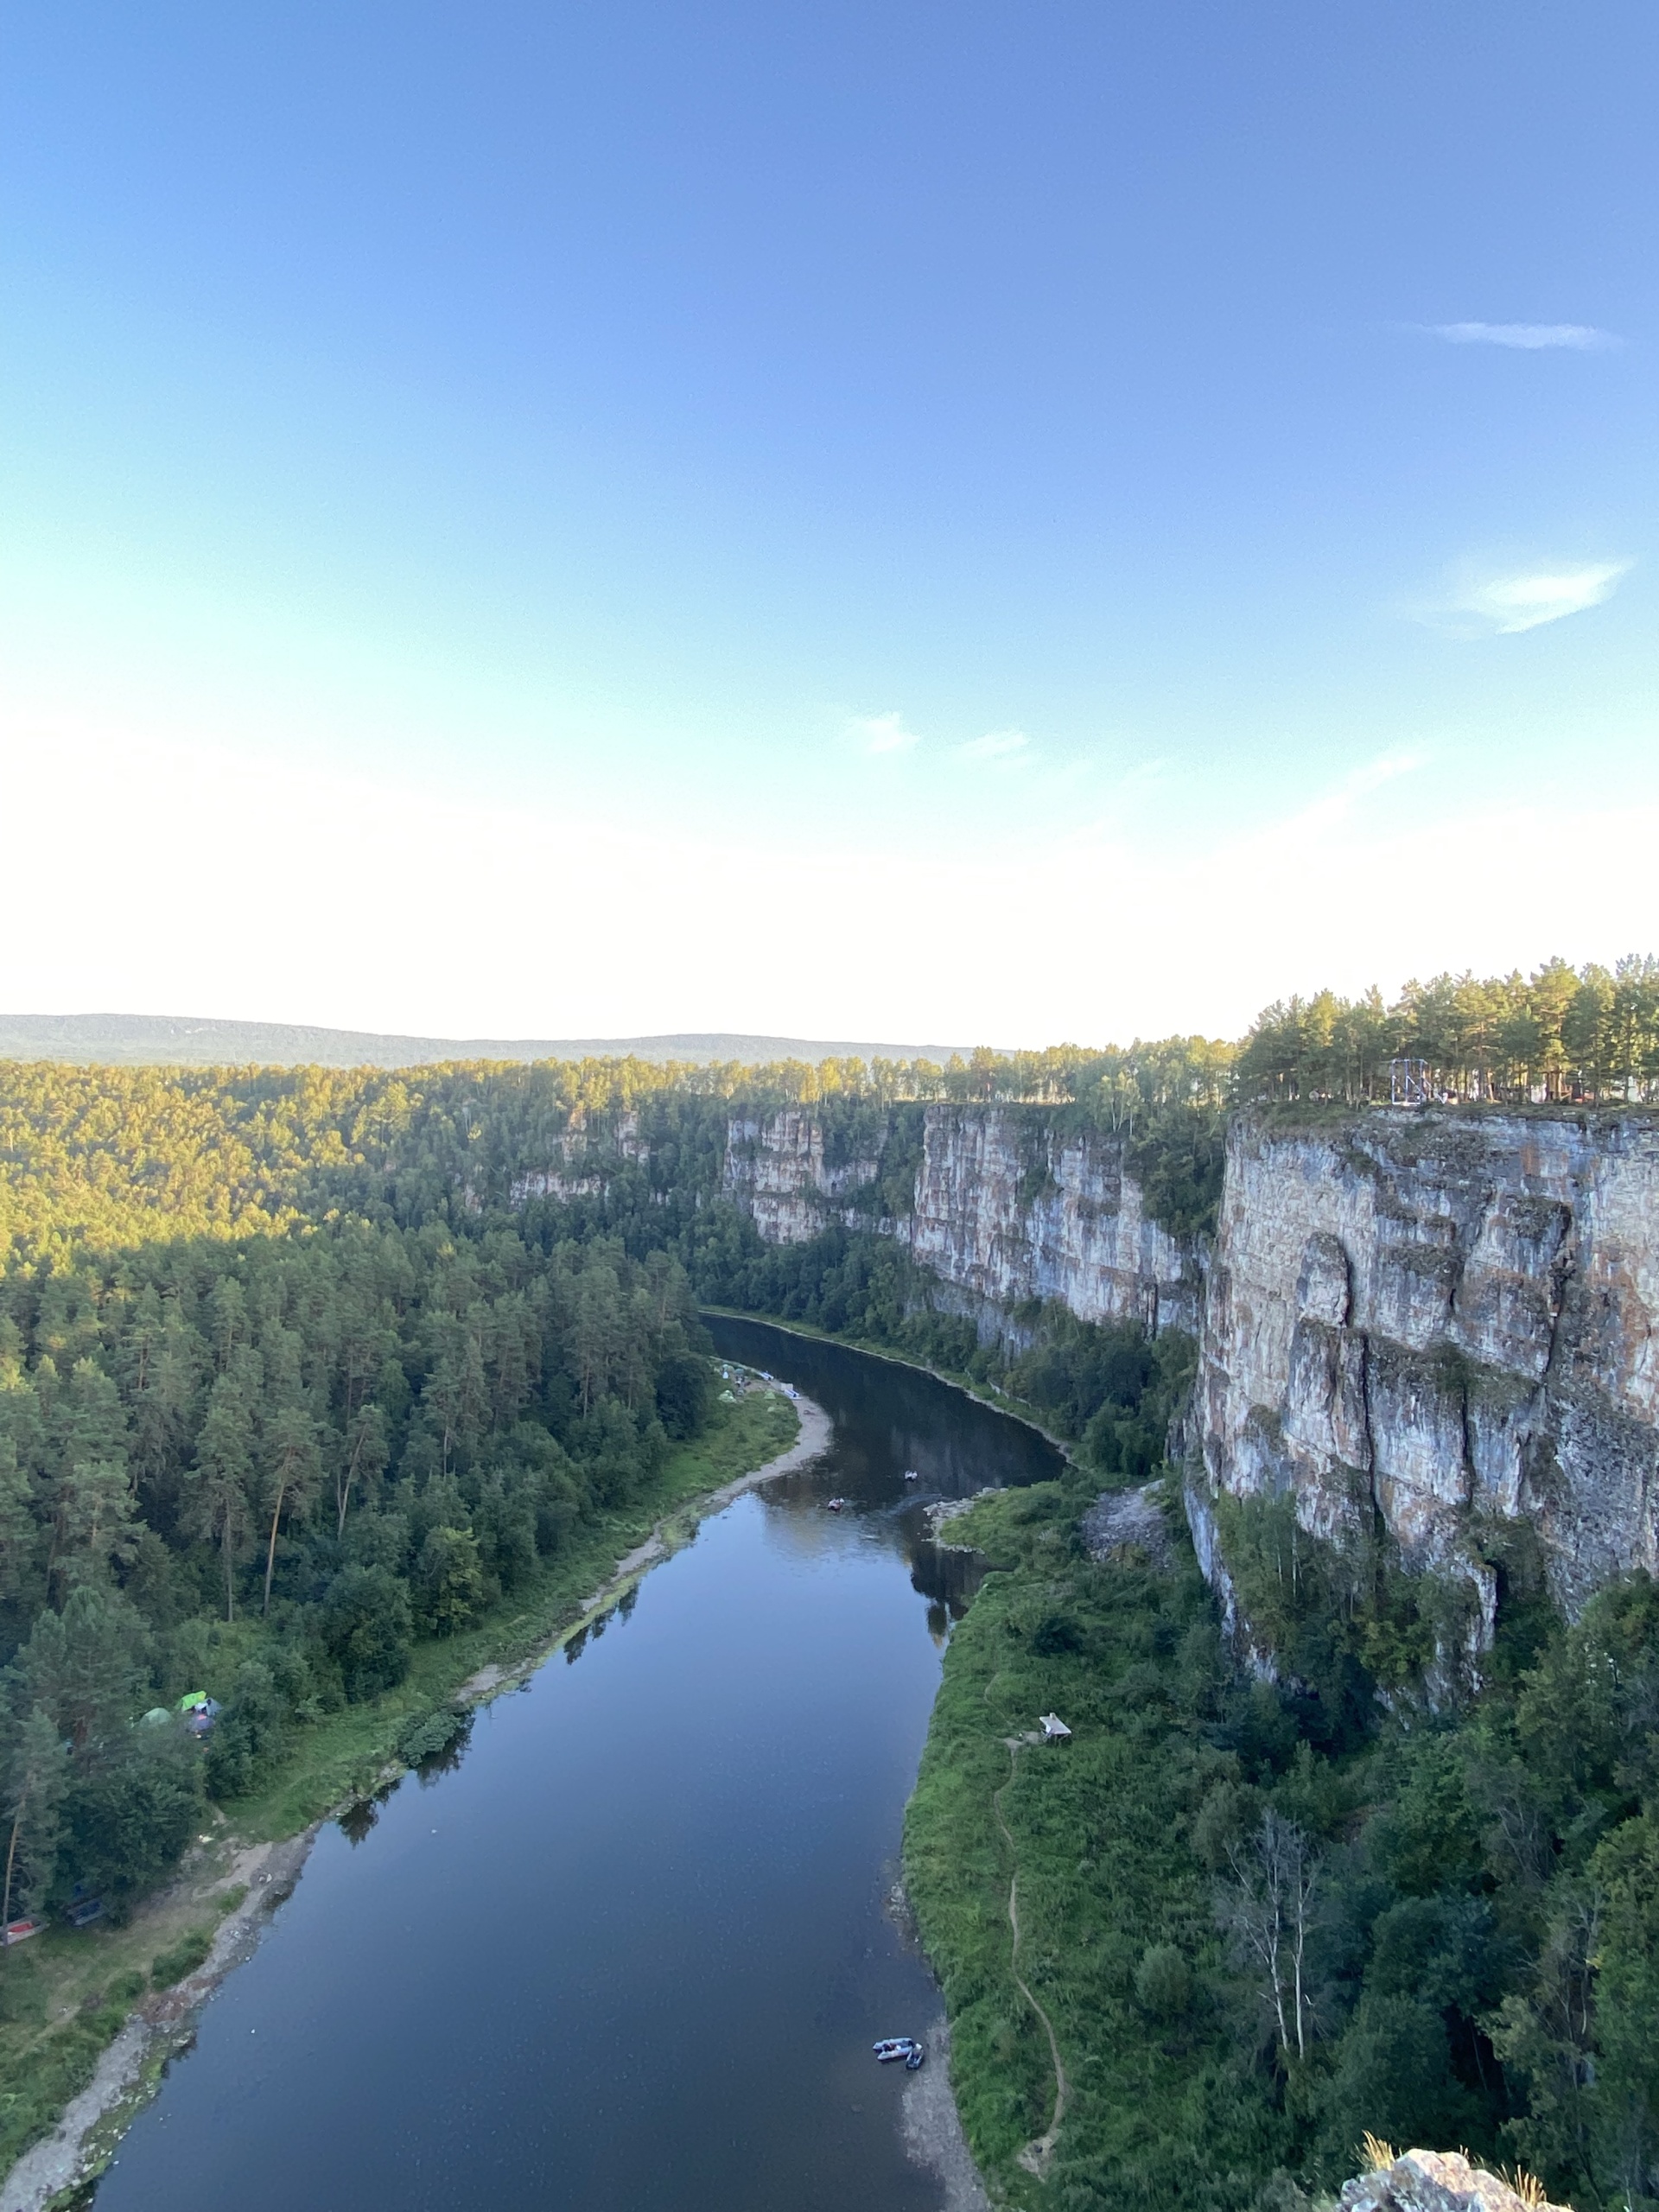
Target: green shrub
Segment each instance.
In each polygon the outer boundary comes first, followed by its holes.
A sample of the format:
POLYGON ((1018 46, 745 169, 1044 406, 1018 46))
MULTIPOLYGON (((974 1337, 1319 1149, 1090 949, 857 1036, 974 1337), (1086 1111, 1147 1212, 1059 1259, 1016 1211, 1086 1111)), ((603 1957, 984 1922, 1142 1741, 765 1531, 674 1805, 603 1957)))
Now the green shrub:
POLYGON ((78 1881, 86 1894, 101 1894, 118 1914, 130 1897, 158 1878, 177 1860, 200 1818, 203 1801, 201 1762, 194 1745, 174 1731, 139 1731, 105 1760, 73 1777, 65 1796, 57 1886, 60 1900, 78 1881))
POLYGON ((428 1713, 410 1719, 401 1732, 397 1743, 397 1757, 408 1766, 416 1767, 441 1756, 468 1732, 471 1717, 452 1707, 441 1707, 428 1713))
POLYGON ((1192 1992, 1191 1971, 1182 1953, 1171 1943, 1157 1943, 1147 1946, 1135 1974, 1135 1994, 1141 2006, 1154 2019, 1168 2023, 1182 2018, 1190 2008, 1192 1992))
POLYGON ((407 1674, 413 1630, 409 1593, 405 1584, 385 1566, 348 1566, 334 1579, 323 1605, 321 1632, 325 1647, 340 1665, 346 1696, 351 1702, 361 1702, 400 1682, 407 1674))
POLYGON ((153 1961, 149 1973, 150 1986, 156 1990, 167 1989, 196 1972, 205 1961, 213 1944, 215 1930, 210 1926, 200 1926, 188 1931, 153 1961))

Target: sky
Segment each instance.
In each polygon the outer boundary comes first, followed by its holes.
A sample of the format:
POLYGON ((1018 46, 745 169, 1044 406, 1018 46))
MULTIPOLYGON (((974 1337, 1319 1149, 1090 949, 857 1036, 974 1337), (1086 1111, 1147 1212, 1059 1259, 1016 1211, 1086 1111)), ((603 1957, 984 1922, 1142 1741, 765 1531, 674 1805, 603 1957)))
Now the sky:
POLYGON ((1659 450, 1654 439, 1659 18, 1649 6, 1405 0, 1279 4, 690 0, 118 6, 0 3, 0 857, 8 893, 4 1010, 175 1013, 452 1036, 597 1036, 702 1030, 1035 1044, 1241 1030, 1287 993, 1657 950, 1659 450))

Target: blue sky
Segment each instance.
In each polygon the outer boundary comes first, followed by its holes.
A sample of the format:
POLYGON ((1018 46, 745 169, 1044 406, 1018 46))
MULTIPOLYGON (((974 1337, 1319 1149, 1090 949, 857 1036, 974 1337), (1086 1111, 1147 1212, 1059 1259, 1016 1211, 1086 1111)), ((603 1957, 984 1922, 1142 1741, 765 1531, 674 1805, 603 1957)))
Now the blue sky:
POLYGON ((1659 784, 1654 741, 1655 16, 1633 5, 857 6, 90 7, 5 8, 0 162, 0 671, 6 702, 0 855, 31 923, 3 996, 19 1011, 124 1007, 458 1033, 558 1035, 703 1027, 1025 1041, 1239 1026, 1290 988, 1649 948, 1659 784))

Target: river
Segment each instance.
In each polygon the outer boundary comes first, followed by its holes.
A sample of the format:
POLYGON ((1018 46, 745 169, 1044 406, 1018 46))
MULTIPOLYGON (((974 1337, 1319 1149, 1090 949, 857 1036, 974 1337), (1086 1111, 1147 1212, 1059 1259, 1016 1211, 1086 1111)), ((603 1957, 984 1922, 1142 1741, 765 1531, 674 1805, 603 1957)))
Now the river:
POLYGON ((639 1586, 634 1602, 480 1713, 463 1755, 448 1771, 404 1780, 370 1820, 327 1826, 255 1955, 228 1978, 96 2193, 97 2212, 938 2212, 942 2185, 906 2156, 899 2125, 905 2072, 874 2063, 872 2040, 937 2024, 938 1992, 890 1912, 903 1812, 922 1750, 950 1618, 967 1599, 969 1560, 926 1541, 924 1503, 1053 1472, 1055 1455, 1035 1433, 910 1370, 747 1321, 714 1320, 717 1348, 793 1382, 827 1408, 836 1427, 827 1458, 740 1497, 639 1586))

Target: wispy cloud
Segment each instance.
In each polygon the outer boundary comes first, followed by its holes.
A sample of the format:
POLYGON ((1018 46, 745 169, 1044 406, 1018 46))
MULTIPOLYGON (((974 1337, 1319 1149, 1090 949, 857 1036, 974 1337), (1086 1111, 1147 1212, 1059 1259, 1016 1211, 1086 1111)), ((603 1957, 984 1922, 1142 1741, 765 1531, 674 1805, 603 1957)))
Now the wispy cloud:
POLYGON ((1440 611, 1471 634, 1516 635, 1596 607, 1607 600, 1632 564, 1626 560, 1477 577, 1467 580, 1440 611))
POLYGON ((1363 799, 1397 779, 1414 773, 1424 766, 1426 756, 1420 753, 1404 752, 1381 756, 1351 771, 1337 786, 1322 793, 1258 836, 1271 842, 1295 848, 1305 847, 1311 837, 1326 836, 1351 819, 1363 799))
POLYGON ((1595 327, 1567 323, 1497 323, 1468 321, 1429 327, 1437 337, 1455 345, 1486 345, 1517 350, 1600 350, 1615 346, 1620 342, 1613 334, 1595 327))
POLYGON ((848 733, 867 755, 881 756, 910 750, 921 741, 919 734, 907 728, 901 714, 895 710, 874 715, 855 717, 848 723, 848 733))
POLYGON ((1017 728, 990 731, 965 744, 960 748, 963 757, 974 760, 1005 760, 1027 752, 1031 742, 1026 733, 1017 728))

